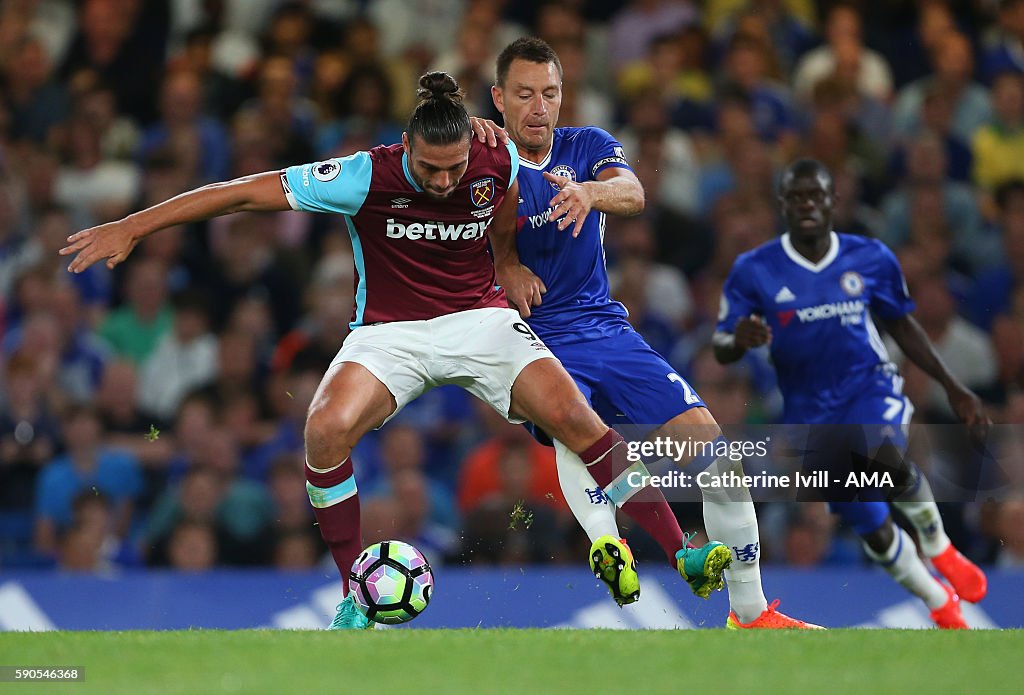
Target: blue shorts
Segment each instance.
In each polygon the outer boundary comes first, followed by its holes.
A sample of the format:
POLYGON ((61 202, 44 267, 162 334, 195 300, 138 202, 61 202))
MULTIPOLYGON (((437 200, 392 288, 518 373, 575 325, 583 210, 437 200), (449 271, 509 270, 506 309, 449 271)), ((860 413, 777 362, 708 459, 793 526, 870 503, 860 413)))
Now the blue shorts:
POLYGON ((914 411, 912 403, 902 392, 903 379, 897 374, 890 374, 880 371, 865 391, 831 421, 837 424, 849 424, 862 425, 864 433, 865 454, 878 449, 882 444, 888 442, 894 445, 903 454, 907 449, 907 430, 914 411))
POLYGON ((829 507, 831 512, 840 516, 843 521, 849 525, 861 536, 871 533, 881 527, 890 513, 888 506, 885 502, 874 501, 876 502, 830 502, 829 507))
MULTIPOLYGON (((578 343, 549 347, 575 381, 585 397, 604 422, 630 439, 646 437, 650 432, 690 409, 706 406, 689 384, 654 350, 633 329, 615 336, 600 338, 578 343)), ((531 430, 542 443, 551 443, 541 433, 531 430)))

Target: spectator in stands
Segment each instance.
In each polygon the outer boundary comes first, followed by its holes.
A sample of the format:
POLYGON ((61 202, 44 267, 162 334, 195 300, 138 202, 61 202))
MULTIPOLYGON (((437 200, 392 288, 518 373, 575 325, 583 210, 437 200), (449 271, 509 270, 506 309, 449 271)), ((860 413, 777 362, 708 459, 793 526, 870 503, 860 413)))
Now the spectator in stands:
MULTIPOLYGON (((419 430, 399 420, 380 432, 379 453, 384 474, 366 493, 367 497, 392 495, 401 501, 403 495, 424 507, 415 514, 407 512, 416 523, 409 523, 410 528, 418 529, 429 524, 440 532, 445 529, 452 531, 458 528, 459 520, 454 497, 451 490, 439 482, 426 478, 423 473, 427 460, 427 442, 419 430), (417 480, 422 484, 426 497, 422 500, 413 500, 409 490, 398 491, 399 479, 406 471, 418 471, 417 480)), ((408 483, 411 478, 404 478, 402 483, 408 483)))
POLYGON ((0 508, 11 510, 30 508, 38 473, 54 455, 61 441, 59 424, 47 400, 45 379, 38 369, 36 358, 28 353, 15 353, 4 363, 4 380, 0 397, 0 508))
POLYGON ((336 98, 336 108, 337 118, 319 125, 315 137, 315 149, 318 157, 343 156, 356 151, 368 149, 381 144, 391 144, 400 140, 402 127, 391 118, 393 98, 389 78, 382 66, 370 64, 360 66, 351 72, 341 85, 336 98))
POLYGON ((266 564, 270 561, 272 548, 266 540, 271 531, 273 508, 265 486, 236 477, 237 453, 228 433, 217 431, 208 439, 201 459, 183 478, 180 485, 167 490, 155 504, 149 518, 144 535, 148 564, 165 564, 169 557, 169 544, 174 528, 183 521, 210 524, 216 531, 220 559, 227 564, 236 565, 266 564))
POLYGON ((980 190, 983 210, 987 211, 990 217, 995 214, 995 205, 992 194, 999 185, 1014 179, 1024 179, 1024 74, 1007 72, 996 76, 992 85, 992 96, 993 116, 991 121, 981 126, 973 135, 971 142, 973 157, 973 178, 980 190))
POLYGON ((114 526, 113 507, 109 498, 97 490, 89 489, 81 492, 76 496, 72 504, 72 521, 71 528, 88 532, 90 538, 100 537, 100 545, 98 553, 99 567, 106 570, 118 567, 134 567, 140 562, 133 542, 118 535, 114 526))
POLYGON ((466 515, 492 498, 507 506, 506 515, 517 500, 533 505, 548 506, 561 511, 565 508, 557 478, 553 450, 536 442, 523 427, 509 427, 486 407, 477 405, 476 411, 488 426, 489 438, 469 452, 464 461, 458 488, 458 506, 466 515))
MULTIPOLYGON (((917 307, 915 317, 935 347, 936 352, 954 375, 971 390, 983 392, 994 384, 997 376, 997 361, 990 338, 983 332, 956 314, 956 304, 943 277, 930 276, 915 283, 911 290, 917 307)), ((936 381, 930 380, 923 398, 907 394, 918 409, 926 411, 931 417, 937 417, 944 421, 954 422, 955 418, 943 388, 936 381)), ((901 373, 905 373, 908 383, 917 375, 908 373, 918 368, 903 359, 902 352, 894 345, 889 345, 889 354, 894 362, 901 365, 901 373)))
POLYGON ((996 189, 994 199, 997 212, 996 227, 999 237, 998 261, 984 272, 976 275, 973 285, 960 310, 977 325, 988 330, 996 317, 1009 309, 1011 295, 1015 286, 1024 283, 1024 180, 1010 180, 996 189))
POLYGON ((609 51, 612 70, 616 73, 632 61, 643 57, 647 52, 649 45, 654 38, 667 32, 677 31, 695 22, 698 17, 697 11, 691 2, 684 0, 670 0, 663 2, 656 0, 632 0, 614 17, 609 28, 609 51))
POLYGON ((86 0, 79 5, 78 30, 65 56, 60 73, 65 79, 73 78, 84 71, 96 72, 116 93, 118 110, 129 115, 140 124, 148 123, 155 118, 154 104, 165 53, 168 26, 167 21, 168 6, 164 3, 122 2, 115 0, 86 0))
POLYGON ((150 499, 158 487, 160 491, 166 484, 166 469, 174 453, 174 436, 168 432, 163 435, 151 435, 154 420, 141 414, 139 407, 137 371, 135 365, 126 359, 106 362, 93 402, 101 419, 107 440, 113 447, 129 451, 136 457, 142 467, 146 483, 146 499, 150 499))
POLYGON ((186 187, 190 188, 210 182, 223 180, 228 177, 231 156, 227 132, 220 123, 202 112, 203 86, 198 74, 182 69, 168 74, 163 83, 160 94, 160 121, 146 129, 142 135, 137 154, 137 160, 141 167, 153 156, 163 151, 176 160, 187 163, 189 178, 186 187))
POLYGON ((900 90, 893 108, 894 129, 898 135, 908 137, 920 132, 923 124, 922 110, 925 95, 931 86, 936 85, 947 91, 954 104, 953 111, 952 132, 965 142, 969 141, 975 131, 991 119, 991 104, 988 92, 983 86, 973 81, 974 64, 972 47, 967 37, 960 33, 950 32, 938 39, 930 54, 933 70, 932 74, 913 82, 900 90))
POLYGON ((113 531, 120 540, 127 538, 133 520, 134 504, 142 485, 138 463, 129 453, 108 448, 102 440, 103 433, 97 412, 89 407, 77 406, 71 408, 62 420, 66 452, 50 461, 42 470, 37 480, 35 495, 36 522, 34 535, 35 547, 39 553, 52 553, 56 550, 59 531, 72 522, 73 501, 76 495, 83 490, 94 488, 108 496, 113 506, 113 531))
POLYGON ((115 355, 127 358, 140 365, 152 354, 162 337, 173 327, 173 310, 168 300, 167 279, 167 269, 162 263, 151 259, 139 259, 128 267, 124 290, 125 300, 121 306, 111 311, 99 329, 99 335, 109 344, 115 355))
POLYGON ((219 564, 217 536, 214 529, 209 524, 190 520, 184 520, 175 526, 168 541, 168 553, 169 565, 172 569, 183 572, 194 573, 204 572, 214 568, 219 564))
POLYGON ((240 116, 256 115, 265 122, 274 161, 287 164, 309 160, 313 154, 313 140, 315 128, 315 107, 301 90, 293 62, 288 57, 272 55, 264 59, 259 71, 257 96, 243 104, 239 111, 240 116))
POLYGON ((1024 13, 1024 0, 1000 0, 998 4, 997 41, 985 50, 981 63, 983 77, 991 84, 1000 73, 1011 71, 1020 74, 1024 73, 1024 13))
POLYGON ((844 59, 853 65, 853 80, 858 93, 886 103, 893 95, 893 83, 890 68, 884 56, 864 46, 861 15, 852 4, 835 4, 828 13, 825 26, 826 44, 804 55, 797 66, 793 77, 794 91, 799 98, 808 99, 817 83, 835 73, 844 59))
POLYGON ((757 136, 764 142, 774 148, 782 160, 788 159, 795 151, 798 133, 802 126, 800 117, 793 104, 792 95, 787 85, 771 79, 768 71, 769 63, 766 49, 758 40, 738 34, 731 42, 724 60, 724 78, 728 89, 737 91, 750 102, 750 113, 753 120, 757 136))
POLYGON ((206 296, 197 290, 186 290, 173 299, 174 316, 172 329, 164 334, 152 353, 142 365, 139 374, 139 405, 142 411, 161 423, 171 422, 181 402, 189 392, 212 381, 217 371, 217 338, 209 330, 208 306, 206 296))
POLYGON ((1024 567, 1024 494, 1019 491, 999 503, 996 515, 996 522, 1001 543, 996 561, 996 565, 1003 568, 1011 568, 1018 569, 1024 567))
POLYGON ((644 181, 648 195, 656 200, 658 204, 684 216, 696 216, 699 212, 699 191, 701 167, 694 141, 688 134, 669 124, 667 106, 658 90, 648 89, 631 95, 627 124, 618 135, 627 156, 646 176, 644 181))
POLYGON ((306 533, 299 531, 291 531, 277 538, 274 548, 274 555, 273 565, 276 570, 304 572, 311 570, 316 566, 320 555, 317 540, 306 533))
POLYGON ((52 63, 45 46, 40 40, 32 37, 25 37, 19 40, 13 51, 13 56, 4 69, 10 114, 10 136, 14 139, 26 138, 37 143, 44 143, 52 127, 66 118, 70 107, 67 93, 63 85, 53 79, 52 63))
POLYGON ((140 190, 141 178, 138 169, 131 163, 104 158, 102 147, 101 133, 95 124, 77 115, 67 124, 65 161, 57 173, 53 192, 55 201, 69 210, 78 227, 88 224, 96 224, 119 218, 129 212, 140 190))
POLYGON ((105 571, 109 571, 110 567, 103 556, 103 536, 99 529, 78 525, 72 525, 61 531, 57 549, 58 567, 61 571, 76 573, 101 573, 105 571))
POLYGON ((614 237, 608 242, 617 259, 616 267, 609 271, 609 277, 612 295, 618 297, 621 286, 635 283, 643 304, 654 314, 667 324, 673 341, 677 334, 687 328, 693 316, 694 304, 687 279, 679 269, 664 262, 657 254, 656 241, 650 219, 643 216, 616 220, 614 237), (633 263, 631 268, 620 267, 626 263, 633 263))
POLYGON ((908 172, 900 188, 889 193, 883 200, 882 208, 885 219, 885 228, 879 231, 880 238, 892 248, 897 249, 912 240, 912 231, 915 227, 926 235, 945 229, 950 236, 953 252, 965 265, 983 264, 985 260, 981 216, 974 193, 967 185, 950 181, 946 175, 947 167, 944 144, 936 135, 928 133, 918 136, 908 144, 907 166, 908 172))
MULTIPOLYGON (((938 83, 934 83, 925 88, 921 110, 921 120, 924 131, 939 137, 944 146, 947 166, 946 175, 951 181, 970 184, 973 176, 973 155, 970 138, 966 140, 953 130, 953 118, 956 95, 943 85, 938 83)), ((907 159, 909 147, 918 133, 899 139, 890 155, 888 166, 890 179, 896 181, 907 177, 907 159)))
MULTIPOLYGON (((997 359, 999 381, 1004 385, 1015 388, 1024 388, 1024 283, 1017 283, 1010 296, 1010 305, 1007 311, 997 316, 991 327, 991 336, 997 359)), ((1015 244, 1021 244, 1018 239, 1015 244)), ((1019 231, 1015 234, 1020 235, 1019 231)))

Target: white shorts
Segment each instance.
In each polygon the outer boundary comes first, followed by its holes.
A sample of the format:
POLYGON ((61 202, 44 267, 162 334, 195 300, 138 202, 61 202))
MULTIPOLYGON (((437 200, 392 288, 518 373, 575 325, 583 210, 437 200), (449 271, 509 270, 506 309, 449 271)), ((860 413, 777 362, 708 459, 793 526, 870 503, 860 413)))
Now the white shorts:
POLYGON ((387 387, 396 400, 397 408, 385 421, 390 420, 407 404, 434 387, 449 384, 460 386, 490 405, 510 422, 520 423, 524 421, 510 417, 511 387, 521 371, 535 360, 555 357, 516 311, 508 308, 481 308, 441 316, 423 321, 404 321, 357 327, 349 335, 332 363, 353 362, 362 365, 387 387))

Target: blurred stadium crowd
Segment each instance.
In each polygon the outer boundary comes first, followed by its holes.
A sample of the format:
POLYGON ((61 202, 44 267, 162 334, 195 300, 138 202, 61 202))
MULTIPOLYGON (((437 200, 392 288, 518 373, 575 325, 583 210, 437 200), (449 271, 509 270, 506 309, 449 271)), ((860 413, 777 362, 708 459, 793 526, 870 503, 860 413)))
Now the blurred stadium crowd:
MULTIPOLYGON (((628 306, 634 326, 696 386, 721 423, 771 423, 780 404, 762 354, 731 370, 717 366, 708 348, 723 280, 737 254, 779 233, 773 190, 777 168, 797 155, 813 156, 832 168, 840 195, 837 230, 878 236, 896 250, 918 305, 917 317, 957 376, 984 395, 996 423, 1024 423, 1024 0, 833 2, 774 0, 501 2, 497 0, 80 0, 2 0, 0 18, 0 566, 104 571, 119 567, 167 566, 196 571, 218 565, 318 566, 324 553, 304 489, 301 428, 312 392, 345 337, 353 299, 352 254, 341 218, 294 213, 237 215, 148 237, 116 273, 99 266, 71 277, 56 252, 70 232, 112 219, 205 183, 398 142, 419 75, 428 69, 449 70, 466 90, 469 113, 497 118, 489 97, 495 53, 520 34, 539 34, 559 52, 565 73, 561 125, 597 125, 617 134, 648 193, 643 217, 609 221, 606 243, 616 296, 628 306)), ((579 562, 588 546, 561 500, 551 453, 457 388, 432 391, 359 446, 355 456, 368 541, 400 536, 451 562, 579 562)), ((763 562, 804 566, 860 562, 858 544, 836 530, 821 505, 776 505, 761 509, 763 562)), ((1024 496, 1011 494, 993 503, 945 506, 947 531, 978 562, 1024 565, 1024 496)), ((951 422, 941 391, 920 372, 903 367, 920 422, 951 422)), ((698 503, 678 509, 690 528, 701 527, 698 503)), ((634 535, 640 557, 658 558, 634 535)), ((1004 482, 1022 484, 1013 468, 1004 482)))

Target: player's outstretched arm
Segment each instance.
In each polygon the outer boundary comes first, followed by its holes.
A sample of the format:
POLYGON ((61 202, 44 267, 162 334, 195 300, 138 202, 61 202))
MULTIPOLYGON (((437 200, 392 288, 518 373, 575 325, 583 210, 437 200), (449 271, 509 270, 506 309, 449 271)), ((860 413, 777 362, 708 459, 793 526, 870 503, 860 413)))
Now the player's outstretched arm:
POLYGON ((645 205, 645 194, 641 183, 632 171, 619 167, 610 167, 599 172, 595 181, 576 182, 567 177, 541 172, 545 179, 559 188, 559 192, 549 202, 552 212, 549 219, 557 222, 557 228, 561 231, 573 225, 573 237, 578 236, 585 220, 591 210, 622 216, 634 216, 643 212, 645 205))
POLYGON ((517 232, 518 182, 513 182, 507 192, 503 202, 496 212, 494 220, 490 227, 489 237, 495 264, 496 281, 502 286, 511 305, 526 319, 531 315, 531 307, 541 305, 542 295, 547 289, 543 282, 528 268, 521 264, 518 254, 516 238, 517 232))
POLYGON ((749 349, 759 347, 770 342, 772 336, 770 327, 757 315, 743 316, 737 320, 734 332, 716 331, 712 338, 713 351, 717 361, 722 364, 729 364, 737 361, 743 357, 749 349))
POLYGON ((229 181, 210 184, 185 193, 116 221, 80 231, 68 237, 68 245, 59 251, 60 255, 76 254, 68 268, 69 272, 79 273, 98 261, 105 259, 107 267, 111 268, 124 261, 140 240, 147 235, 165 228, 240 211, 280 211, 290 209, 280 180, 281 172, 274 171, 243 177, 229 181))
POLYGON ((938 354, 921 326, 910 314, 898 318, 884 321, 885 327, 903 352, 912 362, 941 384, 945 390, 951 406, 959 419, 969 426, 976 437, 982 440, 992 422, 985 414, 980 398, 951 373, 938 354))

